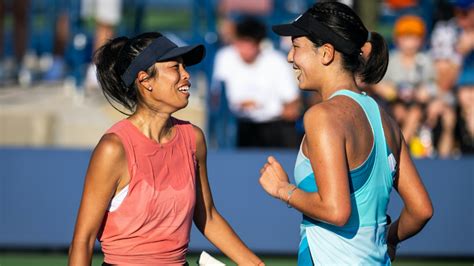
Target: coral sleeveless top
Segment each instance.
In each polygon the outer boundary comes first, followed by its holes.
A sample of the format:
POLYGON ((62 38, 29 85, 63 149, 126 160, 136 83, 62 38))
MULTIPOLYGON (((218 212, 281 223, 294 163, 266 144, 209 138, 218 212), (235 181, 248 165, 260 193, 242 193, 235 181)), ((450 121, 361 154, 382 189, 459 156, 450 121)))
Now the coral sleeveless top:
POLYGON ((127 193, 118 207, 106 212, 98 238, 101 243, 105 263, 123 265, 183 265, 186 261, 186 256, 189 240, 195 203, 196 151, 195 137, 192 124, 172 118, 175 129, 175 136, 168 143, 160 144, 146 137, 127 118, 113 125, 107 132, 115 134, 119 137, 125 150, 129 170, 130 180, 127 193))

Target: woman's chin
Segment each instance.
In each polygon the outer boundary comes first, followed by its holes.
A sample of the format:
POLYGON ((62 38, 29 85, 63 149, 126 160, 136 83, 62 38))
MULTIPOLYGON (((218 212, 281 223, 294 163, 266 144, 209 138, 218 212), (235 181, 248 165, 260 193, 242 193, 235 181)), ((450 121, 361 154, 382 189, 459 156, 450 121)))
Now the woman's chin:
POLYGON ((302 90, 309 90, 311 89, 307 87, 307 85, 306 87, 304 83, 299 82, 298 85, 299 89, 302 90))
POLYGON ((187 107, 189 103, 188 99, 187 101, 183 103, 178 107, 180 111, 182 109, 183 109, 187 107))

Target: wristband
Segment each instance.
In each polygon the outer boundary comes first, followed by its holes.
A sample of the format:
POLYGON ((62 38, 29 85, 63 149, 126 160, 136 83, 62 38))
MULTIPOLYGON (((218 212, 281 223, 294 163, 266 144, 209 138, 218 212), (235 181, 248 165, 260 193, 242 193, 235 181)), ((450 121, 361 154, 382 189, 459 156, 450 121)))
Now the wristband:
POLYGON ((293 207, 290 205, 290 201, 292 194, 293 196, 294 191, 298 188, 295 186, 291 188, 287 193, 287 197, 286 204, 287 202, 287 207, 289 208, 293 207))

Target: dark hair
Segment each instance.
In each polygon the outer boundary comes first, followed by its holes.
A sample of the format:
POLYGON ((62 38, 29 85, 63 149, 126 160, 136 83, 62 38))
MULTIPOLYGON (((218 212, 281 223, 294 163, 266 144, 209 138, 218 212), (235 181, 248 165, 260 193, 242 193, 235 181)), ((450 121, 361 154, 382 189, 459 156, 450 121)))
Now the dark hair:
POLYGON ((236 36, 239 38, 248 38, 257 42, 258 43, 262 41, 266 36, 266 28, 265 24, 258 19, 254 17, 250 16, 245 16, 241 18, 237 21, 236 28, 236 36))
MULTIPOLYGON (((133 83, 129 86, 126 86, 121 77, 135 57, 142 51, 155 39, 163 35, 157 32, 144 33, 130 39, 126 37, 120 37, 110 40, 95 52, 93 61, 97 68, 97 78, 104 94, 104 95, 114 108, 123 113, 123 112, 116 108, 110 100, 117 102, 129 110, 133 112, 140 100, 140 96, 135 83, 133 83)), ((154 77, 156 73, 154 66, 150 66, 146 71, 150 77, 154 77)))
MULTIPOLYGON (((351 54, 341 52, 343 60, 343 68, 361 77, 362 81, 368 84, 373 84, 379 82, 385 74, 388 64, 388 47, 383 37, 377 33, 368 31, 359 17, 350 7, 338 2, 319 2, 315 4, 310 8, 309 13, 321 23, 332 30, 341 37, 353 43, 360 48, 367 42, 371 42, 372 48, 369 57, 365 61, 360 50, 355 51, 351 54)), ((310 38, 318 48, 326 42, 320 39, 310 38)))

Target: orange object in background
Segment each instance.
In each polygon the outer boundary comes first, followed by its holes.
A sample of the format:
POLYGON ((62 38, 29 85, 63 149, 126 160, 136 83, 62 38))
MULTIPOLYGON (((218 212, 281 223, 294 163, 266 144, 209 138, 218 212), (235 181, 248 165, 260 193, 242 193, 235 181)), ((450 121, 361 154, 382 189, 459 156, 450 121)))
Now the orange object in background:
POLYGON ((395 38, 400 36, 407 35, 415 35, 424 38, 426 31, 426 27, 424 22, 421 17, 416 16, 412 15, 406 15, 401 17, 395 22, 394 29, 394 36, 395 38))
POLYGON ((386 4, 392 9, 402 9, 415 6, 419 3, 418 2, 417 0, 385 0, 386 4))

